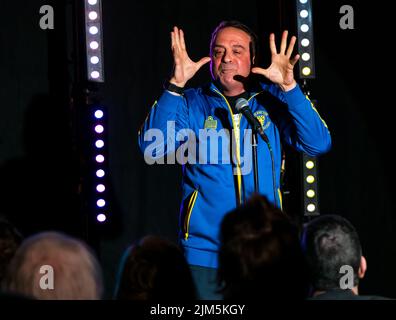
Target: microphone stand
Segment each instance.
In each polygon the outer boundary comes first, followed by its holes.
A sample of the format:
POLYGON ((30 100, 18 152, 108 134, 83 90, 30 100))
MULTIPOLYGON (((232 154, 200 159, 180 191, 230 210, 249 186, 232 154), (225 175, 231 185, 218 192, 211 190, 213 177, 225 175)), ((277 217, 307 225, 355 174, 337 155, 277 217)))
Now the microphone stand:
POLYGON ((252 146, 253 162, 254 182, 254 191, 257 195, 259 192, 259 187, 258 172, 258 168, 257 149, 258 143, 257 130, 253 129, 252 132, 252 146))

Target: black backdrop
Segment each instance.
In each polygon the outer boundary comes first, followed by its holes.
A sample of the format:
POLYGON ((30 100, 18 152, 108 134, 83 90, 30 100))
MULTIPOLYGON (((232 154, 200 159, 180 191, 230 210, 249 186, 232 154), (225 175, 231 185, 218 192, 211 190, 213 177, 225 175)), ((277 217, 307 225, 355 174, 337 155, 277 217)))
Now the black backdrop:
MULTIPOLYGON (((393 97, 394 55, 390 47, 391 41, 389 11, 377 1, 375 6, 359 1, 314 1, 314 24, 317 79, 311 83, 312 94, 318 101, 318 109, 330 128, 333 140, 333 150, 320 158, 320 193, 322 214, 333 213, 343 215, 355 225, 361 237, 364 253, 368 261, 368 271, 361 287, 362 292, 396 297, 396 280, 392 266, 396 262, 395 235, 396 225, 392 171, 393 121, 391 114, 394 104, 393 97), (355 30, 341 30, 339 26, 339 8, 344 4, 352 5, 355 11, 355 30)), ((192 1, 139 1, 103 0, 106 82, 100 91, 109 113, 109 147, 112 190, 114 197, 114 212, 121 220, 120 228, 110 236, 105 234, 96 245, 105 273, 107 296, 111 295, 120 255, 129 243, 148 233, 156 233, 176 241, 181 172, 179 166, 147 166, 137 148, 137 132, 149 109, 161 92, 162 83, 172 69, 169 33, 174 24, 184 28, 188 50, 192 58, 197 59, 207 55, 211 30, 222 20, 236 18, 256 29, 260 39, 261 64, 268 65, 268 33, 273 30, 279 36, 281 29, 292 26, 293 14, 282 9, 277 1, 192 1)), ((71 136, 67 101, 72 75, 70 38, 72 27, 70 9, 61 2, 33 0, 20 4, 13 1, 1 0, 0 20, 0 211, 14 221, 27 234, 50 228, 60 229, 84 238, 86 229, 78 210, 79 206, 75 188, 79 173, 71 136), (43 31, 38 26, 40 5, 51 4, 55 9, 55 30, 43 31)), ((208 67, 204 67, 188 85, 196 85, 209 79, 208 67)))

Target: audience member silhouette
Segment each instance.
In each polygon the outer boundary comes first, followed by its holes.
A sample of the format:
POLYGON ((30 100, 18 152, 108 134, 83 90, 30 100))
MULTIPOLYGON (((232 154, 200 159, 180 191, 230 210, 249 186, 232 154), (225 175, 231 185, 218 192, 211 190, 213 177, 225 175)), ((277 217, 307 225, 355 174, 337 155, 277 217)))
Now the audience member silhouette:
POLYGON ((275 207, 263 196, 255 195, 242 206, 237 208, 226 215, 221 225, 221 246, 219 254, 219 265, 218 278, 225 301, 229 299, 264 301, 270 299, 305 299, 308 292, 308 276, 303 254, 300 245, 298 227, 279 209, 275 207))
POLYGON ((17 249, 21 243, 23 238, 21 234, 9 221, 5 219, 0 217, 0 284, 4 277, 7 267, 14 255, 17 249))
POLYGON ((359 281, 363 278, 367 269, 367 263, 365 258, 362 254, 362 250, 361 245, 357 231, 350 222, 341 216, 333 215, 326 215, 314 219, 305 226, 302 239, 302 244, 310 271, 312 288, 311 299, 320 300, 356 300, 379 299, 387 299, 387 298, 376 296, 360 296, 358 290, 359 281))
POLYGON ((118 300, 151 300, 181 302, 191 301, 195 299, 195 289, 189 267, 180 248, 169 240, 153 235, 149 235, 127 249, 120 264, 120 269, 116 286, 114 298, 118 300))
POLYGON ((101 269, 98 262, 90 248, 82 241, 64 234, 56 232, 43 232, 32 236, 24 240, 12 259, 3 283, 3 288, 5 292, 23 295, 41 300, 96 300, 101 298, 103 289, 102 285, 103 281, 102 276, 101 269))

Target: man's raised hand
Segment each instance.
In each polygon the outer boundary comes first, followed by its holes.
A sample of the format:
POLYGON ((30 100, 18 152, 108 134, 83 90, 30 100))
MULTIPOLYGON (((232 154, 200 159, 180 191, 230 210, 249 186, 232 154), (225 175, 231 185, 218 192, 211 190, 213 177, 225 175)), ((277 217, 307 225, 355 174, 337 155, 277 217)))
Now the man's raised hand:
POLYGON ((182 30, 175 26, 171 34, 171 46, 174 59, 174 73, 170 81, 173 84, 180 87, 184 87, 188 80, 190 80, 202 66, 210 61, 210 57, 205 57, 201 59, 197 62, 193 62, 189 57, 186 48, 184 37, 184 33, 182 30))
POLYGON ((264 76, 274 83, 279 85, 283 91, 287 91, 293 89, 296 84, 294 77, 293 70, 294 66, 300 57, 300 55, 295 55, 292 59, 291 57, 296 40, 296 38, 294 35, 291 39, 288 48, 287 45, 287 41, 288 31, 283 31, 280 49, 279 54, 277 51, 275 41, 275 34, 270 35, 271 64, 267 69, 256 67, 252 68, 252 73, 260 74, 264 76))

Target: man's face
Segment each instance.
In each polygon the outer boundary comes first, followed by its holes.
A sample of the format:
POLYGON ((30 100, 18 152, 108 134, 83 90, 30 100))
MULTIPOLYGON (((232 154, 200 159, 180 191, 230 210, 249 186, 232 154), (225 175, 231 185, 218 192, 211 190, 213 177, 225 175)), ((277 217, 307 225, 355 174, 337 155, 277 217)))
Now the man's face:
POLYGON ((213 44, 212 51, 211 71, 213 79, 218 80, 222 85, 225 91, 232 92, 240 91, 243 86, 241 82, 234 79, 236 75, 247 77, 250 73, 251 68, 250 47, 250 36, 242 30, 232 27, 227 27, 220 30, 213 44))

